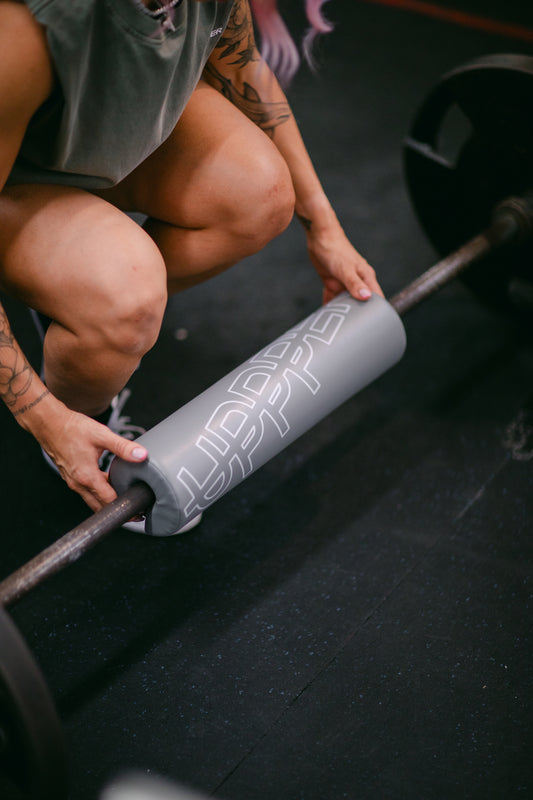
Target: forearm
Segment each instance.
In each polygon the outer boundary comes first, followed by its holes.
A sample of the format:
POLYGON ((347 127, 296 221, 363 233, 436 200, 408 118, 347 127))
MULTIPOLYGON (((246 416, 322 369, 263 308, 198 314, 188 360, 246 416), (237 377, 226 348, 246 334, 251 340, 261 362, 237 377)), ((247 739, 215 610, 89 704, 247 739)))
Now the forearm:
POLYGON ((309 256, 324 285, 323 299, 327 301, 345 289, 360 300, 367 300, 373 293, 382 293, 372 268, 348 240, 328 200, 316 173, 284 93, 270 70, 261 60, 254 41, 252 21, 247 0, 236 0, 228 28, 212 54, 205 71, 205 79, 262 129, 270 137, 282 156, 289 169, 295 193, 295 211, 306 231, 309 256))
POLYGON ((43 401, 47 401, 47 406, 53 398, 46 387, 29 363, 15 338, 4 309, 0 302, 0 397, 21 426, 38 437, 43 408, 43 401))
POLYGON ((320 182, 292 112, 284 124, 278 127, 273 138, 275 145, 282 155, 289 168, 295 192, 295 212, 305 229, 317 232, 336 222, 336 216, 320 182))
POLYGON ((321 185, 303 141, 286 96, 269 68, 261 59, 255 43, 251 17, 246 0, 237 0, 229 24, 206 68, 204 78, 237 107, 270 137, 282 155, 290 171, 296 195, 296 213, 306 228, 324 226, 336 220, 334 213, 321 185))

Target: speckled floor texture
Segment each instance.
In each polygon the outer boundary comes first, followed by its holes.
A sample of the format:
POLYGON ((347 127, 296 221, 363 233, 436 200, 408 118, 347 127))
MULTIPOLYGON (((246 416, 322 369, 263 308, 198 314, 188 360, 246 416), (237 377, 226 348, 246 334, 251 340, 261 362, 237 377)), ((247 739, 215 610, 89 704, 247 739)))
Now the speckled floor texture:
MULTIPOLYGON (((154 539, 119 531, 13 606, 11 613, 45 674, 67 737, 73 800, 97 800, 111 778, 132 768, 225 800, 435 800, 533 797, 532 681, 533 343, 531 323, 488 308, 458 280, 404 318, 409 345, 402 361, 206 511, 201 527, 181 537, 154 539)), ((389 296, 436 260, 410 205, 402 173, 401 146, 419 103, 444 72, 477 56, 499 52, 532 53, 532 42, 377 3, 333 0, 326 7, 337 29, 321 46, 316 76, 303 68, 288 94, 320 176, 349 236, 375 267, 389 296)), ((170 301, 160 340, 132 380, 128 413, 140 425, 154 425, 319 306, 321 287, 307 259, 302 231, 295 223, 278 240, 231 271, 170 301)), ((88 510, 45 465, 33 440, 0 407, 2 520, 1 569, 3 577, 85 518, 88 510)), ((472 1, 452 4, 470 14, 533 28, 533 12, 525 4, 472 1)), ((24 308, 8 306, 19 339, 37 365, 39 347, 24 308)))

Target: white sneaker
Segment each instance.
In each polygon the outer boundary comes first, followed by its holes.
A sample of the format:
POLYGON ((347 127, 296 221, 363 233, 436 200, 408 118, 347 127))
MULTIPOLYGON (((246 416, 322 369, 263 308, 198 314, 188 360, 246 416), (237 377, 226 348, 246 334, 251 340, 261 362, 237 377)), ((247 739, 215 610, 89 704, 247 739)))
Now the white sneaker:
MULTIPOLYGON (((122 525, 121 528, 135 533, 146 534, 145 525, 145 519, 140 520, 133 520, 122 525)), ((194 528, 199 525, 202 519, 202 513, 193 518, 181 528, 170 535, 176 535, 184 533, 194 528)))

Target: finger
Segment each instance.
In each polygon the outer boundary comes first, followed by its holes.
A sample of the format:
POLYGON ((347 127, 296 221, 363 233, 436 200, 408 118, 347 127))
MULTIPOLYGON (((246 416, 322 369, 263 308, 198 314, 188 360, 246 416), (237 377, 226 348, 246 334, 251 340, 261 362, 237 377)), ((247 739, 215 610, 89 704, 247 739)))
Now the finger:
POLYGON ((117 495, 115 491, 107 480, 104 473, 99 473, 99 479, 94 482, 93 486, 80 488, 78 492, 89 507, 94 512, 98 511, 116 499, 117 495))
POLYGON ((357 299, 367 301, 374 293, 384 297, 383 292, 378 282, 373 268, 365 262, 351 275, 347 287, 348 291, 357 299))
POLYGON ((69 488, 79 494, 89 507, 96 512, 116 498, 116 492, 110 484, 107 478, 107 474, 101 471, 95 462, 94 466, 87 464, 83 466, 77 465, 70 471, 62 470, 62 475, 66 482, 69 488))
POLYGON ((322 296, 323 304, 325 304, 332 300, 345 290, 345 286, 339 281, 333 278, 326 278, 323 282, 323 292, 322 296))
POLYGON ((377 279, 376 274, 373 268, 368 267, 369 272, 364 274, 365 282, 368 288, 374 293, 384 297, 384 294, 377 279))
POLYGON ((78 493, 90 509, 95 513, 102 509, 104 506, 91 492, 83 490, 79 490, 78 493))
POLYGON ((351 295, 357 300, 368 301, 372 295, 372 290, 368 284, 358 276, 354 275, 349 280, 346 287, 351 295))
POLYGON ((129 440, 111 432, 106 427, 105 433, 100 442, 103 448, 124 460, 130 462, 143 462, 148 456, 148 451, 141 445, 134 441, 129 440))

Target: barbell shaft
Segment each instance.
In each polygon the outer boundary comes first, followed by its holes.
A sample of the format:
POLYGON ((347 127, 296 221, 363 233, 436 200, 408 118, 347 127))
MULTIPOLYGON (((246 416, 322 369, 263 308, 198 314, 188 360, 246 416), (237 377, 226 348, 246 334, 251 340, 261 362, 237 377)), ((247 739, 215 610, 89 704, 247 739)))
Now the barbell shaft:
MULTIPOLYGON (((32 589, 77 559, 102 539, 136 515, 149 510, 155 502, 154 491, 145 483, 139 482, 130 487, 114 501, 73 529, 9 576, 0 583, 0 603, 5 606, 12 604, 32 589)), ((531 235, 533 224, 530 197, 525 204, 519 199, 512 198, 496 209, 492 226, 472 239, 422 274, 409 285, 392 297, 390 303, 401 316, 447 284, 474 262, 486 257, 499 247, 531 235)))
POLYGON ((5 607, 15 602, 32 589, 65 567, 74 562, 101 540, 132 518, 151 507, 155 499, 152 490, 145 484, 135 484, 114 501, 109 504, 63 536, 13 573, 0 583, 0 603, 5 607))
POLYGON ((474 263, 483 259, 503 245, 512 243, 529 235, 519 213, 526 215, 532 212, 525 206, 517 206, 510 200, 496 209, 492 225, 486 230, 474 237, 430 268, 391 298, 390 303, 401 316, 438 291, 474 263))
POLYGON ((484 258, 493 250, 493 246, 486 233, 481 233, 469 241, 457 250, 440 261, 391 298, 390 303, 401 316, 435 293, 452 280, 471 264, 484 258))

